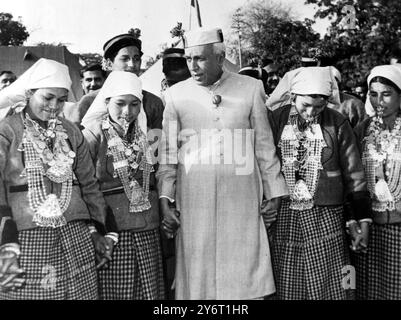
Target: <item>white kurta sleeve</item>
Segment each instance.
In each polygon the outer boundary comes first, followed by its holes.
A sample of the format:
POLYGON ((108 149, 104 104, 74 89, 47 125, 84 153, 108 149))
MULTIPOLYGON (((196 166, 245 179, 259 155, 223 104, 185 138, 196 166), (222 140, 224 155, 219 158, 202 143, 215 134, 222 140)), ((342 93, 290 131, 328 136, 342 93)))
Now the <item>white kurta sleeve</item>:
POLYGON ((262 83, 259 80, 255 88, 253 99, 253 105, 250 118, 252 130, 254 129, 255 156, 259 167, 263 185, 263 191, 264 195, 267 200, 277 197, 288 195, 288 189, 281 173, 281 166, 280 161, 277 155, 272 132, 270 124, 267 117, 267 111, 265 105, 265 95, 262 83))
POLYGON ((173 101, 171 98, 171 92, 167 89, 165 96, 164 94, 165 106, 163 117, 163 130, 161 142, 159 146, 159 167, 156 176, 159 195, 160 198, 167 198, 171 201, 175 200, 175 190, 177 174, 178 156, 178 134, 180 129, 178 117, 173 101))

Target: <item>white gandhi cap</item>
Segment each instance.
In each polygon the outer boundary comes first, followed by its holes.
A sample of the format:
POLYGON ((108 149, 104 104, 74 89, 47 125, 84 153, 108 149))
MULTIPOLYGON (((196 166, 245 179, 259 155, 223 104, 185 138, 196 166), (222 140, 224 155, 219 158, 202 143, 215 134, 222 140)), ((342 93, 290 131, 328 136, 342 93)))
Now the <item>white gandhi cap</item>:
POLYGON ((184 34, 184 42, 185 48, 216 43, 222 43, 224 40, 222 30, 219 28, 199 28, 189 31, 184 34))

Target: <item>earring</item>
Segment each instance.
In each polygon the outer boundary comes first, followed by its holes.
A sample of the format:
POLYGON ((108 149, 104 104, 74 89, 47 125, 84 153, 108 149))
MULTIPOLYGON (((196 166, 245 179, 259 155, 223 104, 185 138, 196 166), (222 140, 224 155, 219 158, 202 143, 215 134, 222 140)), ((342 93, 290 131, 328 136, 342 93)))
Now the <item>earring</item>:
POLYGON ((291 93, 290 96, 290 103, 293 105, 295 105, 296 95, 291 93))
POLYGON ((25 99, 24 101, 26 105, 28 104, 30 99, 33 95, 33 94, 32 90, 26 90, 25 93, 25 99))

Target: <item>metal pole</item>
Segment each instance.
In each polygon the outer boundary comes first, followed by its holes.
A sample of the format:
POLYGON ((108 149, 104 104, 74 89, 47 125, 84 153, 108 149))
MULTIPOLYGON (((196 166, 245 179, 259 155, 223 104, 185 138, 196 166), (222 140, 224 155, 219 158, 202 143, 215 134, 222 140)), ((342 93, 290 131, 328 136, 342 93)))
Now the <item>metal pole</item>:
POLYGON ((189 25, 188 30, 191 30, 192 20, 192 7, 191 2, 190 0, 189 13, 189 25))
POLYGON ((242 56, 241 39, 241 33, 240 24, 238 21, 238 31, 239 47, 239 59, 240 69, 242 69, 242 56))
POLYGON ((240 68, 242 68, 242 54, 241 35, 241 20, 242 14, 240 10, 241 9, 237 9, 233 16, 233 22, 234 22, 232 26, 238 33, 238 46, 239 64, 240 68))

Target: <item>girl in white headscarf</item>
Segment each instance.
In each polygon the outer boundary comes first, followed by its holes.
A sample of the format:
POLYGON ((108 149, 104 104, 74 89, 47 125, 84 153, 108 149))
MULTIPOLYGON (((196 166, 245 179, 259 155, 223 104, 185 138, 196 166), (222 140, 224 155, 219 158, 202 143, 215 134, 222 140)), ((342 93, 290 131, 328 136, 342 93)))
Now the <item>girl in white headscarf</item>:
POLYGON ((373 223, 370 230, 369 249, 365 254, 355 256, 358 298, 365 299, 401 299, 401 179, 401 115, 400 111, 401 99, 401 68, 394 65, 383 65, 373 68, 367 80, 369 88, 368 99, 374 111, 373 116, 361 123, 355 130, 359 144, 373 208, 373 223))
MULTIPOLYGON (((301 67, 296 69, 288 71, 283 77, 278 84, 267 100, 266 105, 268 109, 273 111, 280 107, 290 104, 291 96, 291 85, 294 78, 301 72, 306 69, 308 69, 311 67, 301 67)), ((332 74, 328 75, 327 73, 328 84, 331 88, 331 93, 328 99, 328 106, 335 108, 339 108, 337 107, 340 106, 340 94, 338 86, 334 76, 336 68, 329 66, 331 67, 318 67, 324 70, 329 70, 332 74)))
MULTIPOLYGON (((98 299, 95 260, 95 252, 87 224, 90 220, 100 231, 105 232, 106 206, 95 177, 87 145, 79 129, 73 124, 58 116, 68 98, 71 82, 67 66, 52 60, 40 59, 15 82, 0 93, 0 103, 3 115, 8 114, 0 123, 0 290, 0 299, 98 299)), ((112 241, 97 235, 94 239, 99 253, 103 258, 102 265, 106 262, 105 257, 111 255, 112 241)))
POLYGON ((138 77, 132 73, 120 71, 113 71, 108 77, 99 93, 83 119, 82 123, 85 128, 83 133, 89 145, 91 154, 95 164, 97 177, 107 203, 114 213, 119 233, 119 242, 113 253, 113 259, 108 269, 99 271, 100 299, 124 300, 153 299, 164 299, 163 275, 159 229, 158 195, 155 186, 153 163, 151 151, 147 141, 147 125, 146 116, 142 106, 142 86, 138 77))
POLYGON ((290 197, 283 201, 281 209, 271 230, 274 272, 278 299, 346 299, 352 297, 347 287, 343 285, 343 271, 350 263, 346 234, 345 221, 353 219, 360 220, 364 227, 361 234, 355 229, 350 230, 352 249, 359 251, 366 247, 367 231, 367 222, 362 222, 363 218, 369 218, 370 214, 369 198, 366 187, 362 165, 353 131, 348 120, 339 113, 326 106, 333 95, 333 81, 331 68, 317 67, 308 67, 303 69, 292 78, 288 94, 291 98, 290 103, 271 112, 271 121, 278 154, 282 162, 282 170, 290 192, 290 197))

